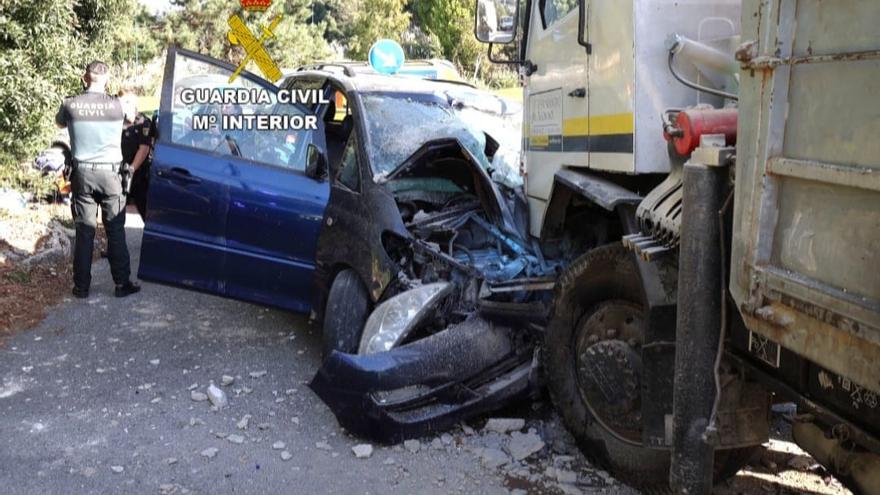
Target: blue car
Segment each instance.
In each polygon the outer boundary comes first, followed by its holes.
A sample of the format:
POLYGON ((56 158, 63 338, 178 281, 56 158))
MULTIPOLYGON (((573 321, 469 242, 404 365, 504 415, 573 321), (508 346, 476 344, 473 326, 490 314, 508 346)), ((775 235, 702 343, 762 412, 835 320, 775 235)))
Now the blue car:
POLYGON ((188 90, 212 84, 225 89, 235 66, 172 46, 166 64, 138 277, 311 314, 323 325, 324 362, 311 385, 349 431, 380 442, 391 442, 435 431, 534 391, 534 351, 557 266, 527 236, 527 211, 519 172, 521 106, 466 85, 358 73, 330 65, 293 74, 277 87, 246 71, 234 82, 235 88, 265 90, 273 95, 270 102, 189 102, 188 90), (246 130, 203 124, 259 114, 317 123, 312 129, 246 130), (279 103, 274 95, 280 90, 315 90, 321 98, 301 104, 279 103))

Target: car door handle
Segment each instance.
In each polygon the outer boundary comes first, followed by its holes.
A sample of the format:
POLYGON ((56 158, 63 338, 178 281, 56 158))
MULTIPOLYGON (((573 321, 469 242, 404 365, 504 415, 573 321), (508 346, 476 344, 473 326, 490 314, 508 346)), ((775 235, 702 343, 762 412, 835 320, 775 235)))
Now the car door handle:
POLYGON ((582 88, 577 88, 568 93, 568 96, 571 97, 584 98, 586 95, 586 88, 580 87, 582 88))
POLYGON ((176 167, 167 170, 165 169, 160 169, 157 173, 158 176, 180 182, 195 184, 200 183, 201 179, 194 177, 187 169, 176 167))

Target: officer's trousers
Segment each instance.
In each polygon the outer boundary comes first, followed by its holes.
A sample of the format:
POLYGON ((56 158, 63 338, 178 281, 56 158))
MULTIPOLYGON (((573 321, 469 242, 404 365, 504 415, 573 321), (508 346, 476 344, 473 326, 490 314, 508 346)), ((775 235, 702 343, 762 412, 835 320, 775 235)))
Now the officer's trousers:
POLYGON ((97 223, 97 214, 99 204, 102 212, 102 219, 108 239, 108 257, 110 264, 112 277, 116 285, 124 284, 130 278, 130 259, 125 236, 125 197, 123 193, 121 177, 118 172, 107 169, 93 169, 76 166, 72 175, 73 208, 76 231, 73 265, 75 287, 86 290, 90 287, 92 254, 97 223))

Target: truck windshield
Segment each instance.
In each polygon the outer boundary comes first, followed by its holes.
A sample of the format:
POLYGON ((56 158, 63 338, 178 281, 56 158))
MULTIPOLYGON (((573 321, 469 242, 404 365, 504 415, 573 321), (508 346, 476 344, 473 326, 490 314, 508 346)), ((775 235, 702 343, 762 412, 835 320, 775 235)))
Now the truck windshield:
POLYGON ((519 104, 501 99, 493 95, 471 91, 449 92, 431 93, 368 93, 363 96, 365 111, 364 120, 367 126, 367 149, 374 174, 378 180, 389 174, 426 142, 443 138, 456 138, 474 155, 497 182, 513 187, 520 185, 519 168, 521 109, 519 104), (500 145, 492 160, 485 155, 486 133, 500 145))

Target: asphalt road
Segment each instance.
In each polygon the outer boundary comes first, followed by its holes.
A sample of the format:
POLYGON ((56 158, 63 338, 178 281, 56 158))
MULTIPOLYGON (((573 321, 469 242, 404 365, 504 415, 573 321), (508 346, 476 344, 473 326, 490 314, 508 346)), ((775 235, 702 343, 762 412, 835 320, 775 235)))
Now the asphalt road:
MULTIPOLYGON (((629 492, 602 473, 585 470, 580 455, 566 451, 566 440, 554 425, 530 418, 527 428, 535 425, 548 445, 532 464, 515 463, 504 469, 488 468, 480 450, 486 446, 504 449, 506 435, 470 435, 457 428, 441 440, 423 438, 418 453, 401 447, 376 447, 369 459, 356 459, 351 447, 362 442, 343 433, 332 414, 306 386, 319 365, 320 347, 319 330, 309 325, 304 316, 166 286, 144 283, 142 293, 123 299, 114 299, 107 262, 94 262, 92 296, 87 301, 66 299, 37 327, 9 339, 0 350, 0 489, 14 494, 91 493, 506 493, 517 488, 539 491, 629 492), (212 381, 219 386, 223 375, 235 376, 234 384, 223 387, 230 405, 218 411, 191 398, 192 389, 203 392, 212 381), (546 467, 560 464, 579 473, 577 484, 554 485, 554 472, 546 467), (247 429, 236 427, 245 414, 251 416, 247 429), (210 448, 218 449, 212 458, 202 454, 210 448)), ((141 233, 138 217, 129 215, 128 240, 136 273, 141 233)))

